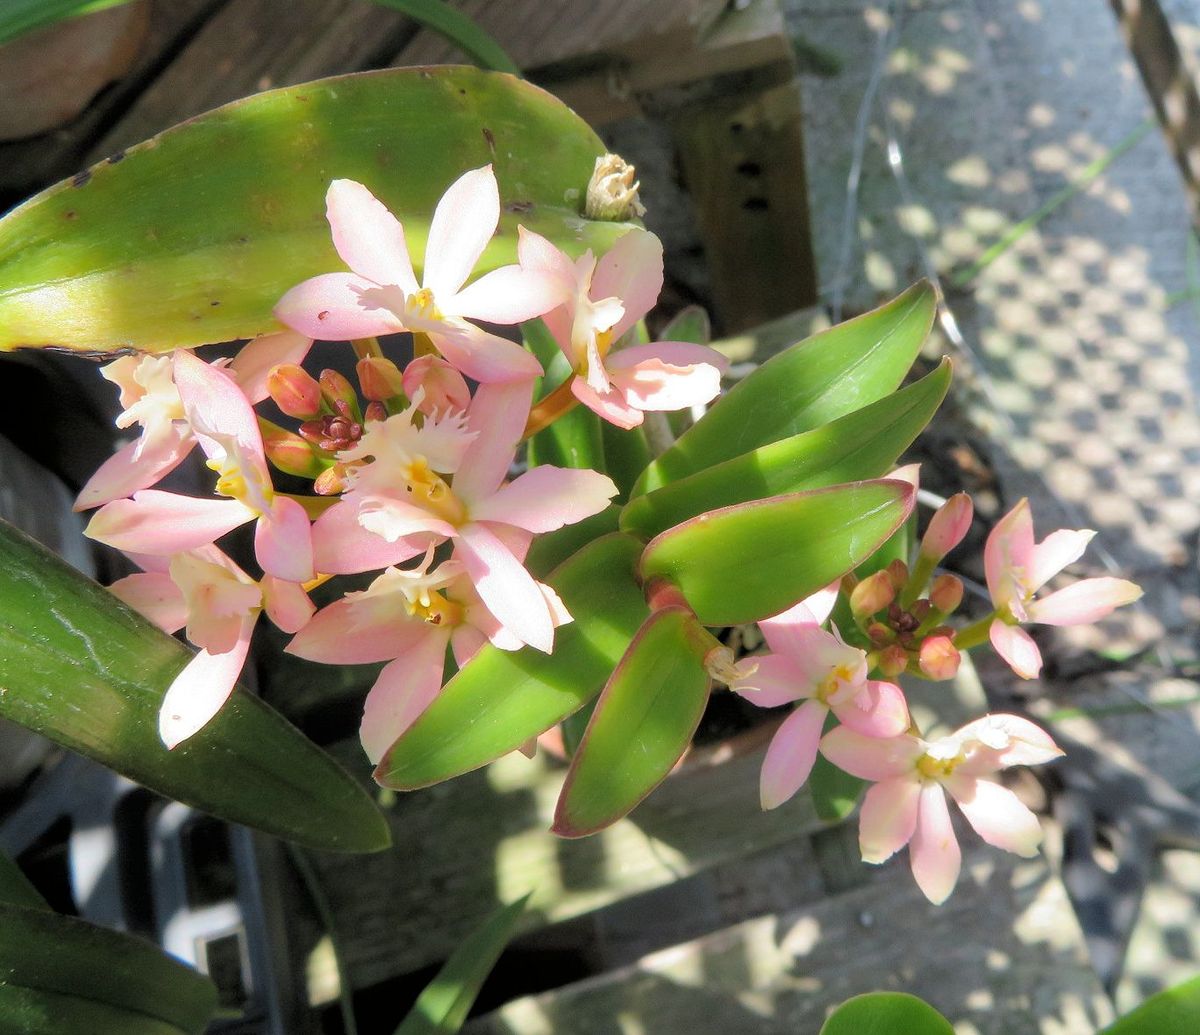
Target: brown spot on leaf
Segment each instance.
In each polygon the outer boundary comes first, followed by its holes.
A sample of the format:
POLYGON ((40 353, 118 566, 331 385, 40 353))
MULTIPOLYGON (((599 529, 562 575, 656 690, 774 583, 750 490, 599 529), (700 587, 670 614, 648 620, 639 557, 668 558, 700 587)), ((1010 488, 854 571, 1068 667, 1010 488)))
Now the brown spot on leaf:
POLYGON ((507 211, 513 213, 527 213, 531 211, 535 208, 535 204, 531 201, 525 200, 517 200, 506 203, 503 207, 507 211))
POLYGON ((106 159, 107 163, 111 165, 115 165, 121 161, 126 157, 126 152, 123 150, 119 150, 106 159))
POLYGON ((75 210, 68 210, 63 214, 63 218, 67 220, 73 220, 77 218, 77 214, 75 210))
POLYGON ((494 156, 496 152, 495 137, 488 127, 482 127, 482 133, 489 149, 494 156))
POLYGON ((90 170, 83 170, 75 175, 71 181, 73 187, 77 188, 81 188, 87 184, 93 176, 90 170))

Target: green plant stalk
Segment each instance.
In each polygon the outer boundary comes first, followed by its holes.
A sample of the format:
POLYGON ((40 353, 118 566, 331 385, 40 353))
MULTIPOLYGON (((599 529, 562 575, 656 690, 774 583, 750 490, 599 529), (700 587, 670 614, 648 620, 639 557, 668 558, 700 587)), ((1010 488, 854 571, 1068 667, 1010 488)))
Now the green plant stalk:
POLYGON ((520 68, 494 38, 477 25, 470 17, 441 0, 373 0, 377 5, 400 11, 446 38, 470 57, 482 68, 521 76, 520 68))
POLYGON ((957 632, 954 638, 954 646, 960 650, 968 650, 981 645, 989 639, 989 632, 991 624, 997 617, 997 613, 994 611, 957 632))

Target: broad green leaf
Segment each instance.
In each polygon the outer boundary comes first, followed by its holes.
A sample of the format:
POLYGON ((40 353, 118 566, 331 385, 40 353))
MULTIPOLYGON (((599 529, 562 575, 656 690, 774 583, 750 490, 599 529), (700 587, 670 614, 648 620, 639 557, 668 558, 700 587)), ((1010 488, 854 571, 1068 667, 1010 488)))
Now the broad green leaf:
POLYGON ((162 953, 149 942, 48 911, 0 904, 0 1030, 25 1035, 63 1035, 77 1032, 92 1035, 200 1035, 216 1008, 217 990, 208 979, 162 953))
POLYGON ((868 404, 895 390, 917 355, 931 327, 936 305, 934 289, 923 281, 880 308, 822 332, 777 354, 737 384, 645 471, 634 490, 635 496, 785 437, 813 429, 868 404))
POLYGON ((157 716, 163 693, 192 656, 191 652, 22 533, 0 521, 0 707, 1 715, 98 761, 149 788, 229 820, 250 825, 285 838, 327 850, 374 851, 386 848, 390 840, 386 822, 366 792, 335 762, 261 701, 238 688, 216 718, 198 734, 169 752, 158 739, 157 716))
POLYGON ((618 530, 619 506, 613 504, 589 518, 536 537, 526 557, 525 566, 536 578, 543 579, 550 572, 593 541, 618 530))
POLYGON ((0 904, 7 904, 35 909, 50 909, 45 900, 25 875, 15 861, 0 851, 0 904))
POLYGON ((701 472, 686 477, 629 501, 621 513, 621 530, 648 538, 706 511, 778 495, 881 476, 891 468, 897 458, 927 424, 947 392, 952 371, 946 359, 935 371, 913 384, 878 401, 813 430, 763 446, 701 472))
POLYGON ((905 993, 887 992, 874 992, 855 996, 838 1007, 821 1028, 819 1035, 910 1035, 954 1035, 953 1027, 940 1013, 919 998, 905 993))
POLYGON ((808 780, 808 786, 815 812, 820 819, 826 822, 835 822, 843 819, 853 812, 866 786, 866 782, 833 765, 822 755, 818 754, 808 780))
POLYGON ((594 699, 576 712, 564 719, 560 726, 564 750, 568 757, 573 757, 578 749, 584 734, 594 712, 596 700, 594 699))
POLYGON ((510 653, 487 645, 447 684, 437 699, 389 750, 376 770, 375 777, 384 786, 406 790, 433 784, 477 768, 514 749, 577 710, 599 692, 649 612, 633 573, 642 544, 629 537, 616 534, 600 538, 565 562, 545 580, 556 590, 575 620, 557 630, 553 654, 547 655, 529 647, 510 653))
POLYGON ((709 638, 686 607, 667 607, 652 614, 645 622, 603 690, 572 762, 556 810, 552 832, 567 838, 592 834, 626 815, 666 777, 690 743, 708 699, 710 680, 703 664, 709 638))
MULTIPOLYGON (((604 449, 598 416, 586 407, 577 405, 531 438, 528 444, 528 467, 546 464, 563 467, 604 470, 604 449)), ((522 325, 522 333, 526 345, 546 369, 539 395, 545 395, 545 385, 559 386, 574 375, 565 356, 542 320, 532 320, 522 325)))
POLYGON ((631 225, 584 220, 580 201, 603 143, 587 125, 552 95, 511 76, 460 66, 395 69, 341 76, 255 95, 190 120, 43 192, 0 220, 0 350, 49 345, 94 352, 130 347, 153 351, 242 338, 278 329, 271 309, 286 290, 308 277, 345 268, 334 252, 324 217, 326 189, 334 177, 365 183, 403 221, 410 248, 421 257, 435 204, 451 182, 468 169, 493 164, 500 187, 502 223, 476 269, 481 273, 514 260, 517 224, 536 230, 572 252, 604 251, 631 225))
POLYGON ((520 69, 495 39, 465 14, 442 0, 372 0, 378 5, 398 10, 448 39, 483 68, 520 75, 520 69))
POLYGON ((600 421, 601 436, 603 441, 606 471, 619 488, 618 499, 623 500, 629 497, 636 482, 652 459, 652 454, 648 444, 645 432, 641 427, 622 429, 606 421, 600 421))
POLYGON ((700 345, 708 345, 711 340, 711 323, 707 311, 699 305, 690 305, 679 311, 663 329, 658 339, 662 341, 680 341, 700 345))
POLYGON ((704 625, 717 626, 747 624, 780 612, 846 573, 876 549, 910 513, 915 495, 912 485, 894 480, 881 480, 832 487, 728 507, 698 516, 659 535, 647 545, 639 568, 646 583, 658 577, 677 586, 704 625))
POLYGON ((424 990, 394 1035, 452 1035, 460 1029, 486 978, 503 951, 528 901, 527 895, 520 900, 496 909, 484 923, 461 943, 424 990))
POLYGON ((1194 977, 1182 983, 1151 996, 1147 1000, 1103 1031, 1100 1035, 1191 1035, 1200 1030, 1200 977, 1194 977))

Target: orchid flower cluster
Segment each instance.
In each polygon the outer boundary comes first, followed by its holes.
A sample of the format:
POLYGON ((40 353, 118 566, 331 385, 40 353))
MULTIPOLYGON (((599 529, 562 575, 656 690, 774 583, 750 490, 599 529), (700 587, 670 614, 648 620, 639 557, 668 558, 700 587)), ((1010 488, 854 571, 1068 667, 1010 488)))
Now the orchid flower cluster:
MULTIPOLYGON (((572 258, 544 237, 521 227, 515 263, 472 277, 500 222, 499 187, 489 166, 468 171, 449 187, 431 218, 418 280, 403 225, 362 183, 337 179, 328 187, 326 215, 344 271, 319 275, 285 292, 274 313, 288 330, 254 340, 231 361, 206 362, 189 351, 117 359, 103 373, 121 389, 120 428, 140 427, 140 436, 106 462, 79 494, 78 509, 97 508, 86 534, 125 552, 142 569, 111 587, 120 598, 170 633, 182 629, 199 651, 167 690, 160 714, 160 736, 171 749, 204 728, 233 691, 261 611, 292 638, 289 652, 328 664, 385 663, 365 701, 360 740, 377 763, 443 691, 448 650, 460 671, 488 644, 502 651, 554 652, 556 631, 575 620, 557 592, 525 567, 534 538, 600 514, 619 492, 603 471, 542 465, 520 469, 521 444, 579 404, 620 430, 638 428, 647 412, 702 407, 718 396, 727 362, 716 350, 686 342, 637 343, 635 335, 663 286, 662 246, 652 233, 630 228, 603 255, 572 258), (542 367, 532 352, 478 324, 514 326, 539 317, 566 358, 567 377, 534 402, 542 367), (198 445, 215 475, 215 496, 199 499, 153 488, 198 445), (315 339, 351 342, 358 384, 330 368, 315 377, 303 368, 315 339), (245 572, 216 543, 237 527, 253 523, 257 577, 245 572), (316 610, 308 594, 333 576, 374 574, 370 584, 316 610), (386 356, 377 337, 401 332, 412 335, 412 358, 401 364, 386 356), (311 495, 277 490, 270 468, 312 481, 311 495), (268 399, 298 426, 290 431, 254 411, 268 399)), ((1039 598, 1041 586, 1080 556, 1092 533, 1062 531, 1035 545, 1029 505, 1022 501, 991 533, 985 554, 993 613, 958 631, 947 622, 962 601, 963 583, 936 568, 973 522, 971 500, 959 494, 934 515, 910 569, 902 560, 861 579, 852 575, 760 624, 769 653, 738 659, 707 633, 706 673, 763 708, 799 703, 776 732, 762 767, 761 805, 776 808, 806 783, 817 755, 872 783, 860 815, 863 858, 879 863, 909 843, 913 872, 924 894, 938 903, 952 890, 961 863, 944 794, 948 791, 986 842, 1022 854, 1035 853, 1041 834, 1036 817, 989 775, 1010 765, 1042 763, 1060 754, 1049 735, 1017 715, 988 715, 939 740, 924 740, 912 721, 898 677, 952 678, 963 650, 989 640, 1020 676, 1036 677, 1041 657, 1023 625, 1092 622, 1141 592, 1121 579, 1090 579, 1039 598)), ((903 469, 889 477, 915 484, 915 470, 903 469)))

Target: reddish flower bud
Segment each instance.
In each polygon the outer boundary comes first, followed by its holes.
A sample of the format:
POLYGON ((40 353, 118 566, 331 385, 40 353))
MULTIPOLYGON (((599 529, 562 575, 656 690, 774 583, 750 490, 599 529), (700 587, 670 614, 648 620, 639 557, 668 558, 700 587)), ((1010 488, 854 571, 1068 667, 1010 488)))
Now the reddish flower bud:
POLYGON ((375 356, 366 356, 358 360, 356 369, 363 396, 373 402, 385 402, 404 393, 403 375, 395 363, 385 357, 375 356))
POLYGON ((951 574, 943 574, 935 578, 929 591, 929 600, 932 606, 942 614, 952 614, 962 602, 964 589, 962 581, 951 574))
POLYGON ((328 406, 336 412, 344 414, 350 413, 358 414, 358 398, 357 393, 347 378, 335 370, 326 369, 321 372, 319 381, 323 397, 328 406))
POLYGON ((920 552, 923 557, 936 564, 961 542, 970 528, 973 517, 973 505, 967 493, 958 493, 937 510, 932 518, 921 543, 920 552))
POLYGON ((340 463, 326 469, 314 482, 313 489, 316 495, 335 495, 345 491, 348 485, 345 468, 340 463))
POLYGON ((849 603, 852 613, 858 616, 867 616, 876 614, 889 606, 895 598, 895 587, 888 571, 884 570, 876 573, 860 581, 851 594, 849 603))
POLYGON ((267 378, 267 388, 269 395, 283 413, 301 420, 311 420, 320 414, 322 393, 319 383, 298 365, 281 364, 271 370, 267 378))
POLYGON ((949 635, 941 634, 926 638, 921 646, 919 654, 919 665, 922 672, 931 679, 942 680, 953 678, 957 673, 961 660, 960 654, 949 635))
POLYGON ((889 563, 885 570, 891 580, 894 589, 898 592, 904 588, 908 581, 909 577, 909 572, 907 564, 902 560, 896 559, 889 563))
POLYGON ((886 679, 894 679, 906 670, 908 663, 908 655, 904 648, 897 645, 891 645, 880 652, 877 664, 880 671, 886 679))
POLYGON ((441 357, 432 354, 419 357, 408 364, 403 375, 403 389, 410 398, 416 399, 419 391, 421 396, 417 406, 420 411, 427 414, 444 414, 449 411, 465 411, 471 400, 469 389, 465 380, 457 370, 441 357))
POLYGON ((866 632, 871 641, 878 646, 885 646, 894 642, 895 638, 894 632, 887 626, 879 622, 873 622, 867 627, 866 632))

